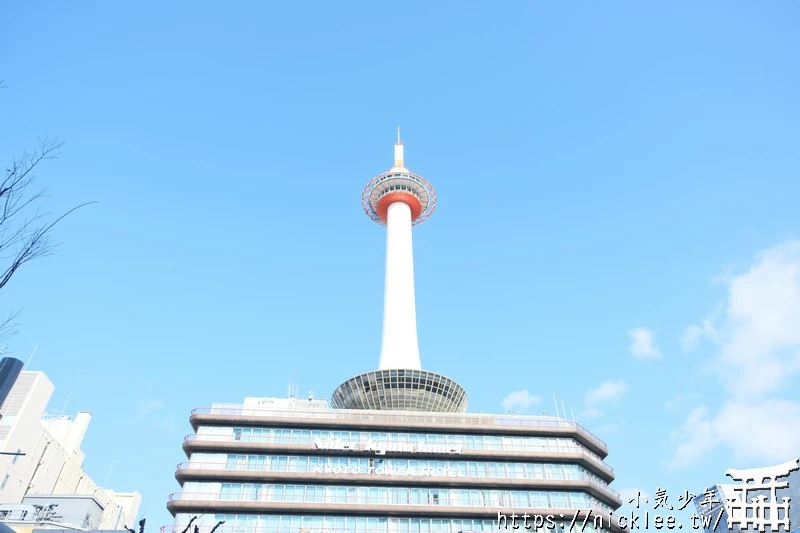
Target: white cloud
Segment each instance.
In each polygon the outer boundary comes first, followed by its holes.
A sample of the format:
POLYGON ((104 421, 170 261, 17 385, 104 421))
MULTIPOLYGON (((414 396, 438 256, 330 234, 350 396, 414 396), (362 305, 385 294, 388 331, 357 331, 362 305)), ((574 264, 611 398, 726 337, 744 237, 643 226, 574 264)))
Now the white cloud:
POLYGON ((708 410, 704 405, 696 408, 691 412, 681 428, 673 433, 672 437, 677 446, 672 458, 668 461, 667 469, 679 469, 699 463, 707 452, 711 451, 717 444, 712 421, 710 419, 708 410))
POLYGON ((800 402, 785 400, 770 400, 759 403, 742 403, 735 400, 727 402, 716 416, 712 417, 706 407, 702 406, 694 409, 682 427, 672 435, 678 446, 667 466, 671 469, 685 468, 701 463, 706 454, 718 446, 725 446, 729 448, 737 461, 746 461, 750 460, 780 462, 796 456, 800 445, 800 426, 788 422, 800 419, 800 402))
POLYGON ((503 411, 524 412, 532 406, 540 402, 540 398, 532 394, 526 389, 512 392, 505 397, 502 402, 503 411))
POLYGON ((628 335, 631 342, 629 348, 630 353, 635 357, 641 359, 655 359, 661 357, 660 350, 655 346, 653 333, 650 329, 640 327, 629 330, 628 335))
POLYGON ((760 460, 780 462, 796 457, 800 448, 800 426, 796 422, 800 417, 800 403, 793 401, 776 399, 755 403, 741 403, 733 400, 725 405, 714 421, 714 428, 718 439, 732 449, 735 457, 740 460, 760 460))
POLYGON ((729 286, 725 320, 722 330, 722 348, 717 365, 722 375, 723 382, 736 397, 757 397, 763 394, 780 390, 789 378, 800 371, 800 241, 793 240, 771 248, 759 255, 757 262, 749 271, 732 279, 729 286))
POLYGON ((727 295, 716 325, 711 318, 704 322, 703 336, 716 342, 718 351, 711 364, 728 396, 719 412, 714 416, 704 407, 695 408, 680 430, 673 435, 678 445, 668 466, 678 468, 698 463, 714 447, 720 445, 730 448, 737 458, 767 461, 782 461, 796 453, 800 446, 800 427, 792 422, 800 419, 800 402, 788 400, 777 395, 800 374, 800 240, 790 240, 768 249, 757 255, 751 267, 742 273, 728 275, 717 280, 727 285, 727 295))
POLYGON ((604 381, 599 387, 586 391, 585 402, 588 407, 603 402, 610 401, 619 399, 629 388, 627 384, 623 381, 604 381))

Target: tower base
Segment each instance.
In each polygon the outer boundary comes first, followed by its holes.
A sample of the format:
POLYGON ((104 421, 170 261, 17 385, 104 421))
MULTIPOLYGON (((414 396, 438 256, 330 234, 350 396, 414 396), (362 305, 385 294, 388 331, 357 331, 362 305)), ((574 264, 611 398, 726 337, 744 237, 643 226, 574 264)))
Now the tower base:
POLYGON ((340 409, 382 410, 461 413, 466 411, 468 403, 466 391, 456 382, 445 376, 424 370, 391 369, 372 371, 354 377, 341 384, 334 392, 331 398, 332 408, 340 409))

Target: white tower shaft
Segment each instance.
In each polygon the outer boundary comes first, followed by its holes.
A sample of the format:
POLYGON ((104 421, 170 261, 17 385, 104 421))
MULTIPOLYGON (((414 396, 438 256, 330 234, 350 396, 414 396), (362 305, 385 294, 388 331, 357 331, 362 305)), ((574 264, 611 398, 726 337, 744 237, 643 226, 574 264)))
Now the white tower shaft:
POLYGON ((405 202, 394 202, 387 209, 387 239, 383 330, 379 369, 421 369, 416 320, 413 263, 411 209, 405 202))

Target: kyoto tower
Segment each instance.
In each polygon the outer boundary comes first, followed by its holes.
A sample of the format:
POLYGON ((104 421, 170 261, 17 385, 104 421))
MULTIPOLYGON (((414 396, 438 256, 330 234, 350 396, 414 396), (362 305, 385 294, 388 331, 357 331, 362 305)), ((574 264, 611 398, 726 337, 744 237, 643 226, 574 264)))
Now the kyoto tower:
POLYGON ((412 173, 404 166, 404 147, 398 131, 398 138, 394 150, 394 166, 371 180, 362 192, 362 205, 368 216, 375 222, 387 228, 383 326, 381 349, 378 370, 358 375, 341 384, 332 395, 332 407, 340 409, 363 409, 438 412, 465 412, 467 407, 467 394, 460 385, 446 376, 422 370, 417 332, 413 262, 412 227, 428 219, 436 207, 436 194, 432 185, 422 177, 412 173))

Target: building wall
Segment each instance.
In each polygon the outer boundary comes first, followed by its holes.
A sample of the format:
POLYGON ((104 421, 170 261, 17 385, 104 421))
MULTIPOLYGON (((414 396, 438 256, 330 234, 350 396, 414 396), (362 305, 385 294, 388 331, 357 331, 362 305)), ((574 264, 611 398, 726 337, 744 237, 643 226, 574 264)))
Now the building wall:
POLYGON ((171 497, 169 507, 175 517, 174 531, 180 532, 193 516, 202 516, 195 524, 211 527, 223 519, 227 522, 217 533, 279 533, 287 531, 367 533, 497 531, 497 510, 512 514, 514 510, 587 511, 606 513, 620 507, 619 495, 608 486, 614 475, 604 460, 604 444, 584 445, 570 432, 570 423, 554 418, 536 420, 532 417, 510 421, 479 415, 404 414, 387 416, 385 412, 344 413, 331 409, 275 408, 261 418, 251 406, 215 406, 209 415, 192 416, 196 432, 184 445, 189 461, 179 466, 177 477, 183 488, 171 497), (339 421, 349 418, 347 426, 339 421))
POLYGON ((3 406, 2 419, 0 419, 0 445, 4 451, 16 452, 21 450, 27 455, 19 457, 0 456, 0 463, 6 472, 5 476, 0 473, 0 501, 11 502, 20 502, 29 489, 36 473, 41 472, 39 479, 49 477, 47 470, 58 468, 62 465, 46 462, 47 456, 48 440, 40 421, 54 389, 52 382, 41 372, 22 372, 3 406))
POLYGON ((13 452, 22 451, 24 456, 0 456, 0 502, 15 503, 21 502, 26 495, 92 495, 99 501, 104 510, 99 527, 106 529, 118 529, 134 524, 141 500, 139 493, 120 493, 100 488, 83 469, 84 455, 80 448, 92 416, 87 412, 80 412, 74 417, 65 416, 51 417, 45 416, 46 409, 55 388, 52 383, 43 372, 22 372, 3 405, 0 421, 0 449, 13 452))
POLYGON ((40 527, 32 524, 18 524, 12 523, 9 527, 16 533, 32 533, 36 527, 40 527))
POLYGON ((52 504, 56 504, 55 512, 58 517, 55 521, 63 524, 86 529, 96 529, 100 524, 104 511, 103 506, 95 498, 88 496, 63 496, 61 497, 49 495, 32 495, 27 497, 23 500, 23 504, 39 505, 46 507, 52 504))

